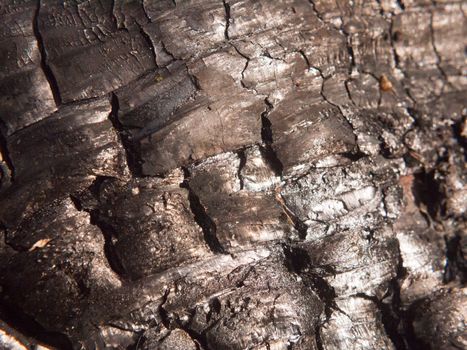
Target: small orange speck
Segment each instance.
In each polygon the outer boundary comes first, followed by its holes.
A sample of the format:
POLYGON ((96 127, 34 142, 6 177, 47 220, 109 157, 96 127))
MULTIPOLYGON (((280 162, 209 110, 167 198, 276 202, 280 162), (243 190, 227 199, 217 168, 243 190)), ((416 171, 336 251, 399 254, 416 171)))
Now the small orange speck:
POLYGON ((391 82, 385 74, 381 75, 379 83, 380 87, 381 90, 386 92, 391 91, 393 90, 393 86, 391 82))

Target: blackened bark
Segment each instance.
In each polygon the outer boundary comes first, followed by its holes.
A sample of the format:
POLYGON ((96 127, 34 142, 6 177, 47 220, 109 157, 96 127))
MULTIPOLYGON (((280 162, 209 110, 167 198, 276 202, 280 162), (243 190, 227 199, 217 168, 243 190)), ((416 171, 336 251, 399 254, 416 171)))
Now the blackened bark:
POLYGON ((465 321, 466 298, 465 225, 466 194, 465 149, 467 133, 465 59, 466 34, 465 5, 459 1, 197 0, 19 1, 0 0, 0 172, 0 346, 6 348, 41 346, 62 349, 466 349, 465 321))

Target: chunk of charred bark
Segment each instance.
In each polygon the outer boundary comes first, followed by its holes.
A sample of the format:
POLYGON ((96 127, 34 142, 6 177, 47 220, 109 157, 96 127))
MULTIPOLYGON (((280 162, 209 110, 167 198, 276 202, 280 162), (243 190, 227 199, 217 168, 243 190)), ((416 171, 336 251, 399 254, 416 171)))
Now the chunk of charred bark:
POLYGON ((124 150, 108 117, 111 111, 110 102, 106 99, 101 99, 66 106, 42 120, 22 130, 7 138, 7 145, 10 159, 15 171, 14 183, 2 191, 2 204, 0 208, 1 221, 8 227, 15 227, 23 217, 31 215, 47 203, 69 197, 70 193, 86 188, 96 176, 113 176, 121 178, 127 177, 128 173, 124 150))
POLYGON ((119 278, 110 268, 104 254, 104 239, 98 228, 91 225, 89 215, 77 210, 72 201, 68 199, 57 203, 54 207, 35 213, 34 218, 23 221, 19 228, 7 232, 6 243, 17 251, 2 267, 2 275, 1 282, 4 287, 3 294, 5 302, 13 304, 27 314, 33 315, 40 324, 51 331, 63 332, 74 328, 72 319, 81 318, 87 307, 109 291, 122 285, 119 278), (18 280, 18 274, 25 277, 18 280))
POLYGON ((91 190, 95 193, 95 203, 88 203, 82 200, 83 209, 90 212, 94 223, 107 232, 112 249, 125 275, 132 279, 136 279, 196 260, 209 255, 209 250, 204 241, 201 230, 196 223, 190 209, 189 192, 179 186, 183 181, 183 175, 179 170, 166 179, 136 179, 127 183, 113 179, 105 179, 91 190))
POLYGON ((1 99, 0 108, 2 133, 10 134, 26 126, 45 118, 56 110, 52 88, 47 79, 46 72, 41 68, 44 64, 40 48, 42 44, 36 36, 37 32, 36 24, 37 18, 37 1, 28 1, 20 3, 6 1, 1 1, 0 22, 1 29, 0 42, 0 89, 1 99))
POLYGON ((119 29, 113 15, 112 1, 105 2, 93 1, 86 3, 69 5, 50 1, 41 1, 38 13, 38 29, 40 33, 46 54, 45 60, 53 73, 63 102, 68 102, 101 96, 123 85, 127 84, 148 70, 155 67, 155 57, 140 31, 135 26, 119 29))

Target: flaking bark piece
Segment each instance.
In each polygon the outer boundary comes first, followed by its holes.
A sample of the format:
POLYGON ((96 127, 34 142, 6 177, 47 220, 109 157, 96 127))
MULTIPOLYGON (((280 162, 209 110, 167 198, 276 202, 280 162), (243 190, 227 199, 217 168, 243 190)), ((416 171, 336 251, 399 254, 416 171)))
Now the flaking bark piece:
POLYGON ((45 73, 42 69, 41 56, 38 39, 35 35, 34 28, 35 15, 37 5, 35 1, 27 1, 20 3, 5 0, 0 2, 0 118, 5 129, 3 133, 10 134, 44 118, 56 110, 53 94, 45 73))
POLYGON ((161 129, 184 116, 184 105, 188 104, 194 100, 197 92, 197 89, 192 77, 188 74, 186 65, 181 62, 177 61, 167 67, 147 74, 128 85, 116 91, 118 99, 119 105, 118 117, 123 126, 131 128, 138 128, 139 130, 135 137, 140 138, 146 134, 157 131, 161 129))
POLYGON ((390 164, 380 159, 380 163, 373 163, 364 158, 349 165, 312 169, 304 176, 296 180, 290 180, 282 187, 281 192, 287 206, 304 222, 308 225, 307 239, 313 239, 330 235, 341 230, 358 228, 362 229, 369 226, 376 227, 384 218, 386 214, 382 211, 383 201, 381 190, 377 187, 377 182, 390 183, 394 180, 395 171, 390 164), (370 173, 375 172, 377 164, 381 165, 378 171, 382 174, 380 179, 370 173))
POLYGON ((164 307, 171 319, 178 320, 195 334, 202 334, 208 348, 241 349, 248 347, 259 348, 268 344, 272 347, 285 348, 300 341, 303 334, 312 335, 323 309, 323 305, 314 291, 307 287, 299 277, 289 272, 285 265, 284 256, 280 249, 273 249, 273 253, 267 258, 232 269, 217 270, 215 276, 209 277, 209 282, 203 285, 203 291, 201 296, 199 288, 191 278, 178 283, 175 294, 170 294, 164 307), (184 318, 185 301, 189 299, 196 295, 199 301, 190 316, 184 318))
POLYGON ((151 175, 165 173, 179 166, 184 166, 204 158, 261 142, 261 114, 264 110, 264 103, 262 99, 241 87, 239 78, 244 67, 245 61, 234 49, 215 53, 197 61, 190 65, 189 71, 195 78, 198 86, 201 91, 193 102, 188 103, 179 111, 180 117, 161 129, 150 134, 139 141, 139 145, 143 164, 142 169, 144 174, 151 175))
POLYGON ((178 2, 175 7, 170 1, 145 1, 145 9, 151 22, 148 26, 148 31, 155 42, 159 38, 163 38, 165 49, 173 56, 181 59, 188 60, 193 57, 196 57, 203 53, 212 51, 223 43, 225 39, 226 23, 226 15, 224 6, 222 1, 210 0, 201 2, 193 0, 178 2))
POLYGON ((97 224, 106 229, 111 236, 112 246, 124 272, 134 279, 161 272, 169 268, 189 263, 209 255, 209 249, 204 240, 202 231, 195 221, 190 208, 189 195, 187 190, 180 186, 184 176, 178 171, 166 179, 136 179, 126 183, 114 180, 106 180, 99 186, 97 206, 93 210, 97 224))
POLYGON ((63 107, 49 117, 7 138, 7 144, 10 158, 15 170, 15 183, 0 194, 0 217, 6 226, 14 226, 24 217, 41 208, 43 204, 61 198, 68 197, 69 194, 83 189, 90 185, 96 176, 111 176, 125 178, 128 174, 125 153, 117 134, 108 118, 111 110, 110 102, 106 99, 102 99, 63 107))
POLYGON ((377 305, 371 300, 358 297, 352 297, 347 299, 337 300, 337 305, 341 311, 335 311, 329 320, 324 326, 320 328, 320 337, 324 348, 336 350, 345 349, 350 349, 354 350, 361 349, 380 349, 391 350, 396 349, 380 321, 382 314, 377 305))
POLYGON ((25 220, 18 229, 9 231, 6 239, 8 244, 16 248, 17 252, 2 266, 1 281, 8 302, 19 307, 27 314, 34 315, 35 320, 45 327, 59 332, 74 333, 76 328, 82 329, 90 326, 90 320, 80 321, 89 306, 112 290, 120 287, 120 279, 111 269, 104 253, 104 238, 98 227, 90 224, 90 218, 87 213, 78 211, 71 199, 66 199, 36 213, 33 220, 25 220), (39 249, 31 249, 38 240, 50 239, 47 245, 39 249), (16 278, 21 275, 21 279, 16 278))
POLYGON ((86 3, 76 4, 62 3, 48 0, 41 2, 38 18, 38 25, 47 55, 47 62, 56 79, 62 101, 67 102, 101 96, 130 82, 150 69, 155 68, 155 59, 149 43, 145 39, 136 25, 129 28, 118 29, 112 13, 112 2, 101 2, 94 0, 86 3))
POLYGON ((272 138, 273 142, 272 146, 283 166, 285 174, 290 174, 308 162, 317 161, 328 156, 352 151, 355 145, 355 136, 350 125, 342 115, 338 108, 323 100, 318 91, 313 93, 305 92, 297 92, 281 102, 269 113, 268 118, 271 122, 272 138))
POLYGON ((238 174, 241 161, 239 157, 233 153, 227 154, 211 158, 192 168, 189 183, 190 188, 197 196, 206 213, 215 225, 215 234, 221 246, 228 251, 235 251, 249 248, 256 244, 266 243, 296 237, 296 233, 293 222, 288 218, 273 189, 267 192, 258 192, 241 188, 242 176, 238 174))

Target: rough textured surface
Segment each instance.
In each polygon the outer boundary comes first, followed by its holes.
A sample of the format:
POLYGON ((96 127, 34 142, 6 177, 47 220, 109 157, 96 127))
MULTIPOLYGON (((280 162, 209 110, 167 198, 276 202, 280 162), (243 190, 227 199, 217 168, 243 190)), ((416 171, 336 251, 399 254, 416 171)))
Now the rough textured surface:
POLYGON ((165 349, 329 350, 334 349, 466 349, 466 193, 465 148, 467 135, 466 6, 462 1, 225 0, 37 1, 0 1, 0 347, 8 349, 165 349))
POLYGON ((60 96, 62 102, 67 102, 101 96, 133 80, 148 70, 155 67, 154 55, 144 35, 137 24, 133 24, 128 27, 118 28, 113 15, 112 1, 91 1, 71 3, 52 1, 42 1, 37 15, 38 29, 43 43, 46 63, 54 76, 60 96))
POLYGON ((10 134, 51 114, 56 108, 52 88, 43 69, 43 59, 40 51, 41 47, 37 37, 37 25, 35 16, 39 5, 36 1, 13 1, 5 0, 0 3, 0 85, 1 101, 0 108, 2 132, 6 134, 10 134))
POLYGON ((125 152, 114 129, 108 118, 111 109, 110 102, 104 99, 66 106, 43 120, 19 131, 5 140, 8 151, 8 159, 11 163, 13 174, 12 185, 3 189, 2 196, 3 200, 0 210, 1 219, 6 227, 13 227, 25 216, 31 215, 39 209, 43 207, 43 203, 50 203, 57 199, 67 197, 76 190, 88 187, 96 176, 110 176, 120 178, 126 178, 128 173, 125 157, 125 152))

